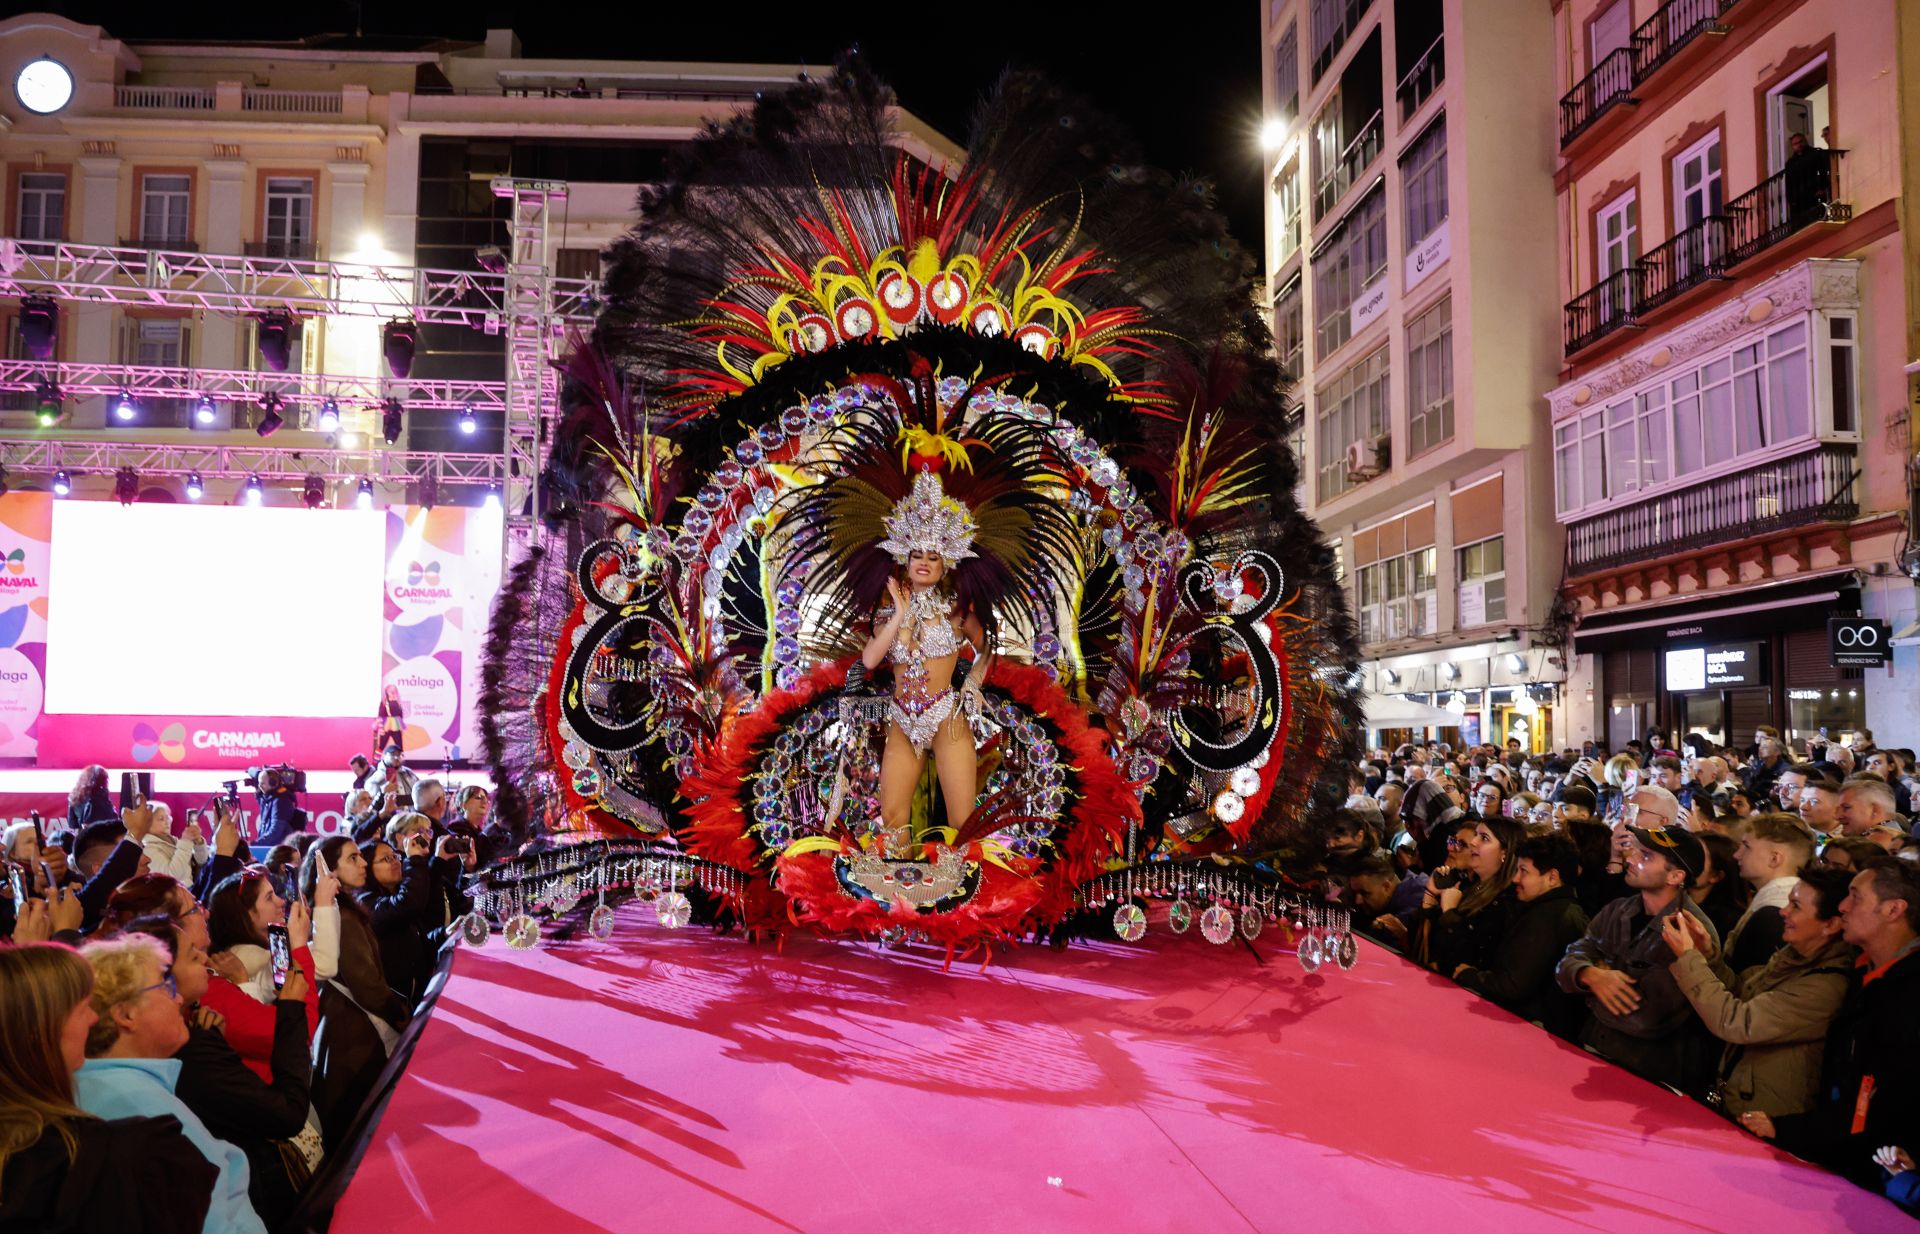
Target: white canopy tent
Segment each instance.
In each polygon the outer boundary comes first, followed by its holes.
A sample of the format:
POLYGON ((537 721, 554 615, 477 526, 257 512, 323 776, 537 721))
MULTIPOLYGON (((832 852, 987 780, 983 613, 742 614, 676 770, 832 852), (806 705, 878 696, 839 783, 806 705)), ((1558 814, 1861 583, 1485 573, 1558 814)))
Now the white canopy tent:
POLYGON ((1368 730, 1379 729, 1442 727, 1459 727, 1464 719, 1461 715, 1400 695, 1372 693, 1366 696, 1364 706, 1364 725, 1368 730))

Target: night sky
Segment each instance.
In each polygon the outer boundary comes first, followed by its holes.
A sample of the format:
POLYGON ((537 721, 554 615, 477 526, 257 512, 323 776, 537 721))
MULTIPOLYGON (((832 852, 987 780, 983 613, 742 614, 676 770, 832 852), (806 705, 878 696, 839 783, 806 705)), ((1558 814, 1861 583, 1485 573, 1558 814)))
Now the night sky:
MULTIPOLYGON (((1261 247, 1259 24, 1257 0, 1196 0, 1160 7, 1156 24, 1108 16, 1119 6, 1096 0, 1028 0, 1016 4, 806 3, 631 3, 609 7, 621 20, 600 24, 575 19, 585 5, 549 3, 537 5, 378 3, 364 6, 364 34, 421 34, 478 41, 489 26, 511 26, 521 37, 523 55, 539 58, 677 59, 829 65, 841 49, 856 42, 907 107, 964 144, 966 120, 979 96, 1009 63, 1040 68, 1089 96, 1135 129, 1153 163, 1210 178, 1237 237, 1256 255, 1261 247)), ((332 2, 288 4, 282 14, 258 5, 165 6, 149 3, 49 3, 43 7, 125 38, 287 38, 354 30, 354 7, 332 2)))

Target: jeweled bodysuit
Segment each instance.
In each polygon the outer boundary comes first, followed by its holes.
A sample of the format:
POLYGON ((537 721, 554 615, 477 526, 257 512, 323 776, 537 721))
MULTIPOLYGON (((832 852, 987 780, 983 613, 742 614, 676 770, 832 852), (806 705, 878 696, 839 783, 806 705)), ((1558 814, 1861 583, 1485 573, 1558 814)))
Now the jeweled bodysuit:
MULTIPOLYGON (((961 636, 955 625, 952 604, 931 588, 915 592, 909 603, 907 618, 887 655, 895 667, 895 689, 888 715, 907 737, 917 753, 925 754, 941 723, 953 716, 958 705, 958 693, 951 687, 931 692, 927 662, 958 654, 961 636)), ((889 610, 882 609, 883 620, 889 610)))

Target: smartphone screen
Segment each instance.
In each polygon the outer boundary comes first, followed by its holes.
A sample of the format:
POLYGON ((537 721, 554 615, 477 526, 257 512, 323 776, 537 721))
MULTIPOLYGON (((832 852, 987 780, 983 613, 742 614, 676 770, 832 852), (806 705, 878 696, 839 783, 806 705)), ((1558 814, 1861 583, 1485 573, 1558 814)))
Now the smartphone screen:
POLYGON ((9 863, 9 872, 11 889, 16 915, 22 912, 28 899, 28 892, 25 867, 9 863))
POLYGON ((291 963, 290 935, 285 925, 269 925, 268 932, 273 984, 277 990, 284 985, 291 963))
POLYGON ((30 810, 29 814, 36 840, 37 847, 44 849, 46 844, 46 840, 41 813, 37 810, 30 810))
POLYGON ((119 804, 122 810, 132 809, 142 800, 150 800, 152 789, 152 774, 145 772, 123 772, 121 778, 119 804))

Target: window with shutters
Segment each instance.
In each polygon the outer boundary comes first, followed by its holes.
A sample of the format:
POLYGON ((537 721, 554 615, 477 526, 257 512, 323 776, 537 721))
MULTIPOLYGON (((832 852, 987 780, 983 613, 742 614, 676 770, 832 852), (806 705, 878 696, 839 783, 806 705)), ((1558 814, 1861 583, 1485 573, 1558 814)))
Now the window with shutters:
POLYGON ((1456 550, 1458 590, 1457 621, 1462 627, 1506 621, 1504 569, 1504 535, 1493 537, 1456 550))
POLYGON ((58 241, 64 239, 64 220, 66 204, 66 177, 63 173, 23 172, 18 179, 18 206, 16 214, 14 236, 23 241, 58 241))

